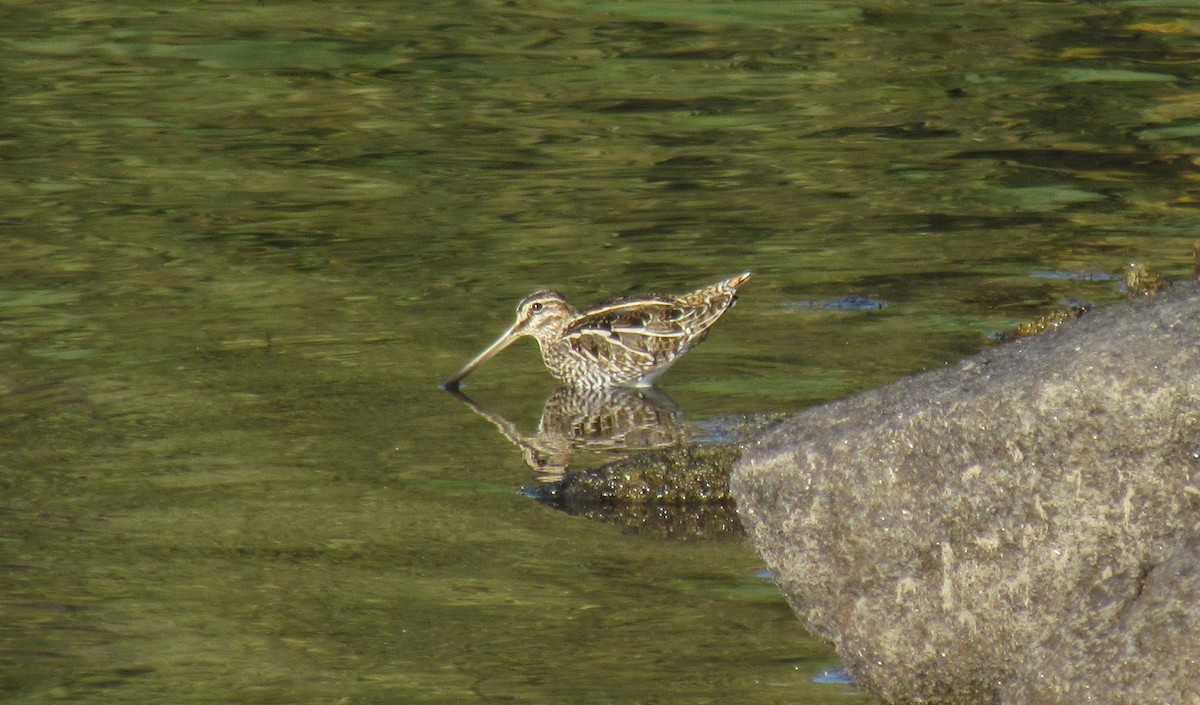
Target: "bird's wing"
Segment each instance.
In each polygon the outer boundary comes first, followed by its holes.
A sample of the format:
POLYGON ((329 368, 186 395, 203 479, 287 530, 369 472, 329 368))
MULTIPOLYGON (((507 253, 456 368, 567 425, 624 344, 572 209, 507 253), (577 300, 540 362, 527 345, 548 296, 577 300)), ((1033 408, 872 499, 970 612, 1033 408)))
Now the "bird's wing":
POLYGON ((600 358, 607 358, 616 355, 625 355, 648 360, 659 357, 664 350, 678 348, 682 339, 687 337, 688 331, 679 325, 679 310, 675 300, 655 297, 615 301, 584 311, 569 322, 563 338, 576 349, 600 358))

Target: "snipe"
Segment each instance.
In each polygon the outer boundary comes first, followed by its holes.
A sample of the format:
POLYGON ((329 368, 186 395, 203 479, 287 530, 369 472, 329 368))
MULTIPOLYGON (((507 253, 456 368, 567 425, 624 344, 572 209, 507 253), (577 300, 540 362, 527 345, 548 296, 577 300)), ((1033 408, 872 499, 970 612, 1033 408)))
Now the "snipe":
POLYGON ((685 352, 705 338, 709 329, 737 300, 736 292, 751 276, 750 271, 679 296, 647 296, 615 300, 583 311, 576 311, 559 292, 543 289, 529 295, 518 304, 516 320, 510 328, 442 386, 451 389, 474 370, 520 337, 531 336, 537 341, 545 364, 551 374, 567 385, 581 389, 595 389, 620 386, 647 387, 685 352))

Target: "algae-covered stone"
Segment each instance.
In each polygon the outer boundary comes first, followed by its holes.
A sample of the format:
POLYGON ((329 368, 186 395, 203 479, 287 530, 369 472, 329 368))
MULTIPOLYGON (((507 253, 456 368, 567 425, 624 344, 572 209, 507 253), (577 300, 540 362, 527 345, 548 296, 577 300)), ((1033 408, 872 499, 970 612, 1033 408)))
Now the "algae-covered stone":
POLYGON ((734 463, 741 455, 745 438, 776 423, 779 417, 770 413, 711 419, 703 423, 705 442, 696 441, 667 449, 631 453, 625 458, 580 471, 569 471, 554 481, 523 489, 526 495, 566 512, 620 525, 633 532, 673 538, 721 538, 741 535, 741 528, 729 489, 729 476, 734 463))
POLYGON ((570 513, 621 525, 634 532, 678 538, 714 538, 742 534, 728 486, 730 469, 742 450, 733 444, 695 445, 635 454, 628 458, 583 471, 569 473, 557 482, 542 484, 525 490, 526 494, 544 503, 570 513))

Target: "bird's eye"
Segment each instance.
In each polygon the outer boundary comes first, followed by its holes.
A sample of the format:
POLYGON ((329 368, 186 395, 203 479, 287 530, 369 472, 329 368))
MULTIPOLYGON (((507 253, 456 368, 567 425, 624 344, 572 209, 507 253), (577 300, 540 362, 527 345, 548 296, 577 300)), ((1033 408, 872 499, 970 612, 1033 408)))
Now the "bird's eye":
POLYGON ((535 313, 543 310, 544 306, 541 302, 536 302, 530 305, 531 311, 535 313))

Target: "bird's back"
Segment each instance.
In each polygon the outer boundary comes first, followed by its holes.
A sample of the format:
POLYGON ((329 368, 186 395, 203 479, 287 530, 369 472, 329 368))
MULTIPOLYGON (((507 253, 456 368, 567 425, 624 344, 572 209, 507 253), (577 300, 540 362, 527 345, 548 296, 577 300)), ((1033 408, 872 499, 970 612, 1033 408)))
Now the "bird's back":
POLYGON ((614 301, 591 308, 578 314, 567 323, 562 339, 565 354, 573 359, 574 370, 565 370, 574 383, 595 386, 606 384, 649 384, 682 354, 705 338, 710 328, 736 301, 736 289, 750 277, 748 273, 678 296, 646 296, 614 301))

